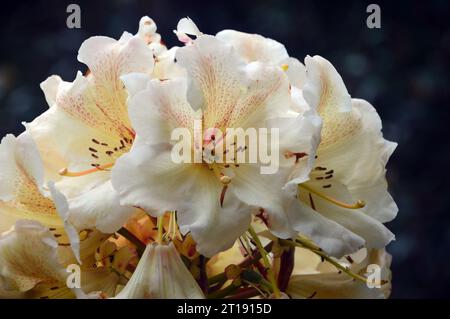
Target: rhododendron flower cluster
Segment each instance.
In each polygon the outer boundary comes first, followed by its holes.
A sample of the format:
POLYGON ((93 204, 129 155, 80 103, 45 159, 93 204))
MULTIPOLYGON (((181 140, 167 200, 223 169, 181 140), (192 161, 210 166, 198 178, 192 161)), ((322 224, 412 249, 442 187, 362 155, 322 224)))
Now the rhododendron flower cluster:
POLYGON ((126 32, 117 40, 102 36, 91 37, 81 44, 77 59, 88 67, 86 73, 76 72, 74 81, 67 81, 54 74, 40 84, 49 109, 28 124, 19 136, 8 135, 1 140, 0 151, 0 297, 5 298, 327 298, 387 298, 390 292, 390 256, 384 249, 395 237, 383 224, 395 218, 398 208, 387 190, 386 164, 397 144, 383 139, 381 121, 374 107, 367 101, 351 97, 340 75, 329 61, 319 56, 308 56, 302 61, 290 56, 283 44, 260 35, 225 29, 215 35, 204 34, 190 18, 181 18, 174 33, 180 42, 179 46, 166 48, 152 18, 142 17, 136 35, 126 32))

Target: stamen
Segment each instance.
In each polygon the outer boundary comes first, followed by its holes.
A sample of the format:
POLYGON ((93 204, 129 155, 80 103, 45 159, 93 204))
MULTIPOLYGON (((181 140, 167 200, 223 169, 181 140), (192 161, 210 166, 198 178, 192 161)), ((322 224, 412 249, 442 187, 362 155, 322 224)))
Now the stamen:
POLYGON ((229 176, 223 175, 220 178, 220 182, 224 185, 221 193, 220 200, 220 206, 223 207, 223 203, 226 191, 228 187, 228 183, 229 185, 231 181, 231 178, 229 176))
POLYGON ((165 240, 169 240, 173 241, 177 239, 182 242, 182 238, 180 233, 179 232, 177 223, 176 218, 176 211, 170 211, 169 214, 169 223, 167 232, 164 234, 163 239, 165 240))
POLYGON ((362 200, 359 200, 355 203, 351 204, 345 203, 338 200, 313 189, 306 185, 302 184, 298 187, 302 187, 311 193, 314 194, 319 197, 336 205, 344 208, 351 209, 359 209, 365 207, 366 203, 362 200))
POLYGON ((283 64, 280 66, 283 71, 287 71, 289 67, 288 64, 283 64))
POLYGON ((87 175, 95 172, 104 170, 113 166, 114 166, 114 163, 108 163, 106 164, 97 166, 91 169, 85 170, 86 171, 75 172, 71 172, 67 169, 69 168, 64 168, 59 171, 59 175, 64 176, 73 177, 77 177, 87 175))

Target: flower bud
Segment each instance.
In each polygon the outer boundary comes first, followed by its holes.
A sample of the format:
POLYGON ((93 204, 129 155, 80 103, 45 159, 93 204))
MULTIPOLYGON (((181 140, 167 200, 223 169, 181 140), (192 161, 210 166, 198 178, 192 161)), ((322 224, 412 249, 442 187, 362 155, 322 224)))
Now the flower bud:
POLYGON ((152 243, 147 246, 136 269, 128 283, 123 289, 115 298, 120 299, 199 299, 204 298, 203 292, 182 261, 173 243, 167 245, 163 244, 152 243))

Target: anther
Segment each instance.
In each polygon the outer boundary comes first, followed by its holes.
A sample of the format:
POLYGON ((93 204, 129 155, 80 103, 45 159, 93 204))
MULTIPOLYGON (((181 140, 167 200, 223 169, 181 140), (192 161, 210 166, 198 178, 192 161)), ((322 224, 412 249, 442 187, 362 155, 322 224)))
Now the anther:
POLYGON ((288 64, 283 64, 280 66, 283 71, 287 71, 289 67, 288 64))

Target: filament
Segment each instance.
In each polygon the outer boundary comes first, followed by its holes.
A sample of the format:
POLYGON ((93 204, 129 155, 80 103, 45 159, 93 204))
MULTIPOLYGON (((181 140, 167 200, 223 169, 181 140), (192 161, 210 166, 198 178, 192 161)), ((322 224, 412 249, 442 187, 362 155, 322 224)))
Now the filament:
POLYGON ((113 163, 107 163, 107 164, 96 166, 93 168, 86 170, 78 172, 72 172, 67 169, 69 168, 64 168, 59 171, 59 175, 64 176, 73 177, 77 177, 87 175, 95 172, 104 170, 113 166, 115 164, 113 163))
POLYGON ((324 194, 304 184, 302 184, 298 187, 302 187, 311 193, 321 198, 338 206, 349 209, 359 209, 365 207, 366 203, 362 200, 359 200, 353 204, 349 204, 338 200, 334 198, 324 194))

